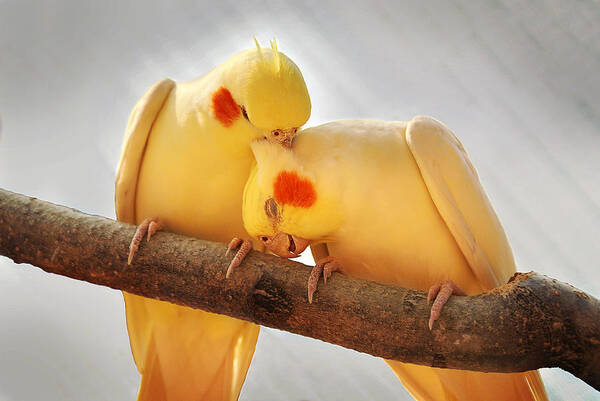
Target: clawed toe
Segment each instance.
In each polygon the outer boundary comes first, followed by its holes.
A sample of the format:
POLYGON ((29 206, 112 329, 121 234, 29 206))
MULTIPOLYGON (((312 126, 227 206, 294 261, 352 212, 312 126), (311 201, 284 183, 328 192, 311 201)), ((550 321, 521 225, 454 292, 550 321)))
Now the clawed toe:
POLYGON ((451 295, 465 296, 466 295, 463 290, 458 287, 452 280, 446 280, 440 284, 431 286, 428 293, 428 303, 433 302, 430 312, 430 316, 428 324, 430 330, 431 330, 435 321, 440 317, 443 307, 447 302, 451 295))
POLYGON ((129 249, 128 262, 130 266, 144 236, 147 234, 147 241, 150 241, 152 235, 164 227, 164 223, 157 217, 153 217, 144 219, 140 225, 136 229, 136 231, 130 243, 129 249))
POLYGON ((226 256, 234 249, 239 248, 236 254, 228 267, 226 274, 226 278, 228 278, 235 267, 237 267, 241 264, 245 257, 250 251, 252 248, 252 243, 248 240, 235 237, 230 241, 225 256, 226 256))
POLYGON ((319 278, 323 274, 324 283, 326 283, 328 278, 330 277, 333 272, 339 270, 340 266, 333 256, 328 256, 318 261, 311 271, 308 281, 307 294, 309 303, 312 303, 313 295, 317 288, 319 278))
POLYGON ((243 239, 236 237, 234 237, 230 242, 228 245, 225 255, 226 256, 230 255, 229 254, 232 250, 237 248, 243 243, 243 239))
POLYGON ((149 223, 147 235, 147 242, 149 242, 152 236, 153 235, 158 231, 164 228, 164 224, 161 220, 157 219, 151 219, 149 223))

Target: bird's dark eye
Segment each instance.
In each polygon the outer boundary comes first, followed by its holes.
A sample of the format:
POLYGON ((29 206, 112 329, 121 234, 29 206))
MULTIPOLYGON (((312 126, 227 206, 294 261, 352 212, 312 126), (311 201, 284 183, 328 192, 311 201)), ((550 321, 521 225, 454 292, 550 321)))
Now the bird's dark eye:
POLYGON ((264 236, 262 238, 261 236, 261 240, 264 242, 267 242, 268 238, 269 237, 264 236))
POLYGON ((274 131, 273 135, 275 136, 279 136, 280 132, 278 131, 274 131))
POLYGON ((246 110, 244 106, 240 106, 241 111, 244 118, 249 121, 249 118, 247 114, 246 110))

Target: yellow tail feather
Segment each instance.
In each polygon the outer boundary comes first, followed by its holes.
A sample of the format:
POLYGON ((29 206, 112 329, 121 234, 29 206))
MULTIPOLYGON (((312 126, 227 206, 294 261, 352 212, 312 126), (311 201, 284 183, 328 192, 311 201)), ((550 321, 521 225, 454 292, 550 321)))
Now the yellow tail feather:
POLYGON ((124 293, 131 346, 135 360, 142 377, 137 401, 223 400, 237 400, 253 355, 258 334, 260 328, 254 324, 206 312, 124 293))
POLYGON ((414 398, 420 401, 456 401, 460 400, 517 401, 547 401, 547 396, 542 382, 538 372, 534 371, 519 373, 490 373, 434 368, 386 360, 395 373, 414 398))
POLYGON ((156 354, 156 350, 153 341, 151 341, 150 345, 146 351, 147 360, 144 362, 145 372, 142 376, 142 379, 139 387, 137 401, 156 401, 167 400, 166 388, 162 376, 161 368, 156 354))

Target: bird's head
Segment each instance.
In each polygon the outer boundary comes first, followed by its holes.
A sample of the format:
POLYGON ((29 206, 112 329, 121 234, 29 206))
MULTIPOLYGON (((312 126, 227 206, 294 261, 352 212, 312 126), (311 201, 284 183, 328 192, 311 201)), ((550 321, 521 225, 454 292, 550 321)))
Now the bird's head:
POLYGON ((221 84, 212 94, 212 109, 217 120, 223 125, 228 127, 237 122, 246 132, 250 132, 250 139, 265 138, 269 141, 289 147, 297 131, 310 118, 311 104, 307 88, 300 70, 292 60, 278 50, 276 42, 272 40, 270 49, 262 48, 256 41, 256 48, 239 53, 223 65, 221 84))
POLYGON ((325 188, 318 187, 318 175, 304 168, 297 159, 292 149, 286 149, 263 140, 251 144, 257 163, 251 173, 244 191, 242 212, 245 228, 250 235, 264 244, 268 250, 280 256, 288 258, 296 257, 312 243, 327 241, 340 223, 341 215, 335 204, 335 200, 330 197, 325 188))

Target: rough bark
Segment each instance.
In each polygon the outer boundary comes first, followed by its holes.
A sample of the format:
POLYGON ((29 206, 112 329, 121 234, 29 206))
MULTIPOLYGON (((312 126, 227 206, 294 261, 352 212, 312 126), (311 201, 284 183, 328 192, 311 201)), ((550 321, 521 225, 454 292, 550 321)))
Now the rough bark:
POLYGON ((19 263, 30 263, 46 271, 178 304, 223 314, 318 339, 381 357, 430 366, 497 372, 515 372, 547 367, 561 367, 600 390, 600 301, 568 285, 536 273, 517 274, 504 286, 477 296, 451 298, 431 332, 427 326, 429 309, 425 293, 360 280, 334 273, 326 285, 321 284, 311 305, 306 300, 306 288, 310 267, 295 262, 255 252, 251 253, 229 279, 224 278, 230 258, 224 257, 225 245, 163 232, 157 233, 150 243, 143 243, 131 267, 127 265, 127 249, 135 227, 0 189, 0 253, 19 263))

